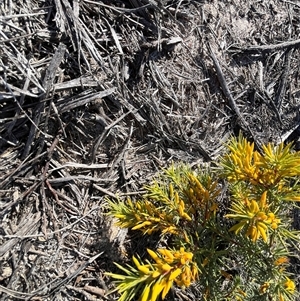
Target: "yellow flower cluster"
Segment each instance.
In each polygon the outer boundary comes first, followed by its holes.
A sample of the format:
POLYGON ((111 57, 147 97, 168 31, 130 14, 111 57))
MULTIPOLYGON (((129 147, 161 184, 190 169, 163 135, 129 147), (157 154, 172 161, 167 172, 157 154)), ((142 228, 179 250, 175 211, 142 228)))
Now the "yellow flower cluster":
MULTIPOLYGON (((285 294, 293 294, 295 293, 296 285, 294 281, 287 277, 286 276, 286 280, 282 283, 283 288, 285 292, 285 294)), ((284 296, 284 294, 280 293, 279 295, 279 299, 280 301, 284 301, 286 300, 284 296)))
POLYGON ((266 282, 261 285, 259 290, 260 294, 265 294, 266 293, 270 286, 270 282, 266 282))
POLYGON ((247 228, 245 234, 247 236, 251 238, 254 242, 258 240, 261 236, 266 243, 268 239, 268 229, 276 229, 280 221, 273 212, 268 212, 267 195, 267 190, 262 195, 259 202, 255 200, 248 201, 247 197, 245 201, 236 200, 231 209, 235 213, 231 214, 227 214, 226 217, 234 219, 240 221, 232 227, 231 227, 229 231, 233 231, 237 234, 245 227, 247 228))
POLYGON ((189 182, 189 188, 186 192, 191 206, 190 211, 194 214, 201 209, 204 214, 203 219, 205 221, 210 218, 211 214, 215 214, 218 209, 218 206, 215 200, 219 196, 221 190, 218 187, 218 181, 212 181, 211 177, 207 176, 205 187, 193 173, 188 173, 189 182))
MULTIPOLYGON (((109 203, 111 210, 110 214, 118 219, 116 225, 134 230, 139 230, 146 234, 150 235, 157 231, 161 231, 162 234, 169 234, 182 235, 186 241, 189 241, 186 232, 179 228, 179 224, 182 225, 192 221, 192 214, 191 205, 180 197, 178 192, 174 190, 172 183, 169 183, 169 191, 165 192, 161 195, 147 195, 154 198, 139 200, 132 202, 131 198, 123 202, 115 203, 110 201, 109 203)), ((157 189, 157 184, 154 184, 154 189, 157 189)))
POLYGON ((242 181, 246 181, 254 185, 260 185, 266 188, 269 188, 280 184, 282 179, 286 177, 292 177, 300 174, 300 152, 291 153, 291 144, 284 146, 283 142, 277 147, 276 147, 270 143, 262 146, 263 150, 263 154, 260 154, 258 151, 254 150, 254 143, 251 143, 241 136, 237 139, 233 139, 228 146, 230 152, 223 157, 221 164, 224 168, 227 179, 232 182, 242 181))
POLYGON ((294 281, 287 277, 286 280, 283 285, 284 285, 285 290, 290 292, 293 293, 294 293, 296 286, 294 281))
POLYGON ((278 258, 274 261, 274 265, 276 266, 280 266, 285 264, 289 262, 289 258, 285 256, 282 256, 278 258))
POLYGON ((195 253, 188 252, 182 247, 178 250, 167 249, 147 250, 151 259, 143 262, 138 256, 133 256, 133 265, 116 265, 124 274, 105 273, 113 278, 116 285, 112 291, 120 294, 119 301, 153 301, 165 299, 172 286, 187 287, 193 282, 198 282, 204 299, 225 300, 250 300, 255 299, 281 301, 290 301, 295 299, 295 282, 288 278, 289 274, 286 270, 290 254, 285 239, 298 239, 298 232, 289 230, 288 207, 286 201, 300 201, 300 183, 296 176, 300 176, 300 152, 293 152, 290 144, 276 146, 270 143, 262 147, 262 152, 255 150, 255 145, 240 136, 232 139, 228 146, 229 151, 221 159, 221 168, 200 172, 185 166, 173 167, 165 171, 151 185, 146 187, 147 193, 140 199, 115 202, 109 202, 111 215, 118 219, 118 226, 139 230, 144 234, 151 234, 156 231, 162 234, 169 234, 167 242, 178 248, 184 245, 195 253), (241 273, 233 276, 222 269, 224 264, 235 262, 237 258, 241 259, 241 273), (225 215, 229 220, 224 220, 224 212, 227 208, 226 203, 222 203, 222 209, 218 213, 219 196, 222 190, 225 200, 230 199, 230 211, 225 215), (224 184, 223 178, 229 179, 229 185, 224 184), (238 235, 233 239, 228 230, 238 235), (249 283, 245 283, 244 279, 250 279, 249 283))
POLYGON ((148 283, 142 293, 140 300, 143 301, 155 301, 161 293, 161 298, 164 299, 172 286, 174 282, 181 287, 187 287, 198 278, 198 269, 196 264, 192 261, 193 253, 184 251, 184 248, 180 248, 180 250, 176 251, 165 249, 158 249, 157 253, 147 248, 148 253, 155 262, 155 264, 146 264, 142 265, 137 258, 133 257, 133 260, 138 270, 146 277, 148 283))
MULTIPOLYGON (((295 282, 289 278, 287 276, 286 278, 281 284, 282 290, 279 294, 279 301, 284 301, 286 300, 284 296, 288 294, 294 294, 296 287, 295 282)), ((260 287, 260 294, 265 294, 269 289, 271 285, 271 283, 269 282, 264 282, 260 287)))
POLYGON ((116 203, 110 202, 111 209, 111 213, 114 217, 118 219, 115 225, 125 228, 130 228, 133 230, 139 230, 146 234, 150 235, 157 231, 161 231, 164 235, 165 233, 174 234, 178 234, 179 230, 174 222, 174 216, 179 214, 182 219, 190 220, 190 217, 185 213, 184 209, 184 205, 180 199, 178 202, 177 207, 170 212, 163 211, 155 205, 155 203, 147 200, 132 202, 132 199, 128 199, 124 202, 116 203))
MULTIPOLYGON (((287 276, 286 278, 281 284, 281 286, 283 290, 282 292, 279 293, 279 300, 281 301, 285 301, 285 299, 284 295, 285 294, 294 294, 296 287, 295 282, 289 278, 287 276), (283 291, 285 293, 283 294, 283 291)), ((271 283, 270 282, 266 282, 262 284, 260 288, 260 294, 265 294, 269 289, 271 285, 271 283)))
POLYGON ((180 217, 189 221, 193 220, 192 219, 189 214, 185 211, 185 202, 181 199, 179 197, 178 192, 175 192, 174 195, 175 199, 175 203, 180 217))

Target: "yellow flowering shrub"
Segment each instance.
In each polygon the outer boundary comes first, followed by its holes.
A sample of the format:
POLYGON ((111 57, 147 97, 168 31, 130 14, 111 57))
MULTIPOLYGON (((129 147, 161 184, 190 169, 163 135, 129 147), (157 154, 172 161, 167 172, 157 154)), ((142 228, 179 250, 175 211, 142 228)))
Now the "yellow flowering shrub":
POLYGON ((137 255, 132 257, 132 264, 115 263, 122 273, 105 273, 114 279, 115 287, 110 293, 119 292, 119 301, 153 301, 166 299, 171 288, 175 286, 182 289, 196 285, 197 300, 266 300, 282 301, 296 300, 298 294, 292 274, 289 269, 290 258, 296 255, 294 241, 299 239, 299 232, 292 229, 290 215, 296 200, 300 202, 300 187, 298 183, 300 172, 300 152, 293 152, 291 144, 276 146, 272 144, 263 145, 261 153, 255 149, 255 145, 241 136, 230 140, 227 146, 227 151, 218 162, 206 170, 193 170, 186 165, 173 166, 161 172, 151 185, 146 187, 147 193, 138 199, 119 200, 115 202, 108 200, 108 214, 116 218, 118 226, 140 231, 144 235, 160 234, 162 247, 155 250, 147 249, 147 256, 141 258, 137 255))
POLYGON ((250 237, 254 242, 261 236, 266 243, 268 240, 268 230, 273 230, 277 229, 280 219, 276 218, 275 214, 269 210, 269 206, 267 202, 267 191, 264 191, 259 201, 246 199, 242 201, 239 200, 233 203, 231 209, 234 213, 225 215, 226 217, 234 219, 238 221, 238 223, 231 227, 228 231, 233 231, 237 234, 244 228, 246 228, 246 232, 245 235, 250 237))
POLYGON ((148 262, 144 264, 134 256, 132 258, 135 268, 131 267, 127 269, 117 264, 121 270, 123 270, 127 275, 123 276, 110 273, 106 273, 113 278, 117 279, 116 283, 120 283, 117 289, 122 294, 119 300, 127 300, 128 298, 132 298, 139 293, 140 295, 139 300, 144 301, 151 300, 155 301, 160 294, 163 300, 175 282, 180 287, 188 287, 191 283, 196 281, 198 277, 198 268, 195 262, 192 261, 194 255, 190 252, 186 252, 182 246, 179 251, 175 251, 166 249, 159 249, 155 252, 149 249, 146 250, 155 263, 148 262), (136 285, 143 286, 140 292, 137 290, 136 285))

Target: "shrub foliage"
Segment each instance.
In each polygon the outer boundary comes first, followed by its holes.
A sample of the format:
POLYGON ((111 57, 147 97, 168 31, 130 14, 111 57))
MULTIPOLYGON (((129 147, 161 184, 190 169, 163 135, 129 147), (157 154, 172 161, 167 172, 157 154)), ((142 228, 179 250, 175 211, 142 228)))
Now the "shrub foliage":
POLYGON ((262 153, 254 149, 254 145, 241 136, 232 138, 227 145, 227 151, 213 167, 193 170, 189 166, 181 164, 162 171, 152 184, 146 187, 147 193, 137 200, 128 199, 115 202, 109 201, 109 214, 117 219, 117 225, 139 231, 146 236, 158 231, 168 244, 164 247, 153 250, 147 249, 148 258, 142 259, 138 256, 133 256, 131 265, 116 264, 121 274, 106 273, 114 279, 116 286, 114 290, 120 293, 119 301, 139 300, 144 301, 154 301, 165 298, 173 286, 184 289, 194 284, 201 293, 201 300, 295 300, 297 296, 296 285, 289 270, 289 261, 296 253, 297 247, 294 242, 298 240, 299 232, 292 229, 291 211, 300 199, 300 187, 298 181, 300 173, 300 152, 293 151, 291 144, 277 146, 270 144, 264 145, 262 153))

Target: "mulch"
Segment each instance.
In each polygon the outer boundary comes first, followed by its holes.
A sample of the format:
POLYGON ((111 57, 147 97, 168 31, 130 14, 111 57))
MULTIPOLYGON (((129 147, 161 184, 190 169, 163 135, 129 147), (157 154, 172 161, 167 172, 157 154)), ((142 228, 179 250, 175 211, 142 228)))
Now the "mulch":
MULTIPOLYGON (((248 0, 233 1, 151 0, 108 1, 76 0, 19 1, 1 0, 0 5, 0 283, 0 300, 112 300, 116 295, 106 296, 107 290, 112 287, 111 281, 103 272, 116 271, 112 261, 126 262, 134 252, 141 251, 148 241, 115 226, 113 221, 105 215, 107 198, 113 199, 138 196, 156 173, 173 162, 184 162, 194 166, 205 165, 217 159, 229 137, 241 132, 260 149, 264 142, 295 142, 295 149, 300 149, 299 139, 300 131, 300 6, 297 1, 283 0, 258 1, 248 0)), ((193 300, 192 292, 183 296, 175 291, 172 300, 193 300)))

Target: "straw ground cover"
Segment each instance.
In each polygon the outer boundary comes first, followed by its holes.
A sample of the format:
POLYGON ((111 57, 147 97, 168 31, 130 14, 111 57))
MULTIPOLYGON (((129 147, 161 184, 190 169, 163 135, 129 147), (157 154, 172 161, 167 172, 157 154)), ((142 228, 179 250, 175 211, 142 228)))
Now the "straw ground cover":
MULTIPOLYGON (((0 290, 2 300, 106 300, 106 291, 113 286, 104 272, 116 272, 112 261, 127 262, 133 253, 152 247, 155 242, 120 229, 106 215, 106 198, 133 196, 143 192, 142 188, 161 167, 167 167, 173 162, 183 161, 195 167, 219 157, 228 138, 241 132, 260 149, 263 143, 293 142, 299 148, 299 51, 300 39, 299 4, 295 1, 132 1, 53 0, 45 1, 15 1, 5 0, 0 2, 0 78, 1 82, 0 105, 0 290)), ((176 300, 198 298, 196 289, 184 293, 174 290, 172 298, 176 300)), ((300 225, 295 211, 295 226, 300 225)))

